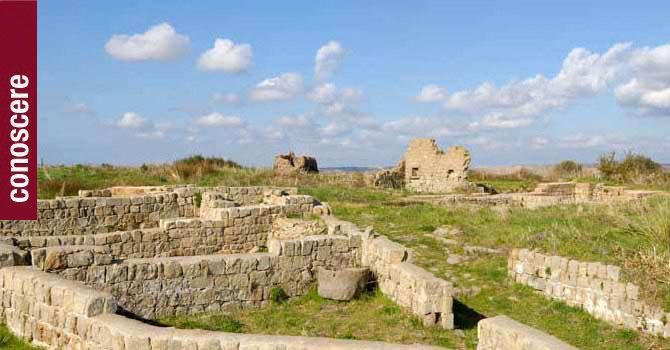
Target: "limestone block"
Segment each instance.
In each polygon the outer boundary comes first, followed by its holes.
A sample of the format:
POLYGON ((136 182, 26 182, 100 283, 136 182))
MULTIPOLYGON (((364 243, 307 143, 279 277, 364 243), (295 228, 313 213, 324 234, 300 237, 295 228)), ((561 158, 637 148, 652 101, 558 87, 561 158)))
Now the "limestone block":
POLYGON ((477 350, 578 350, 578 349, 552 336, 531 327, 524 325, 505 316, 498 316, 492 318, 484 319, 478 323, 479 340, 477 350))
POLYGON ((339 270, 331 270, 320 268, 318 271, 318 292, 321 297, 335 300, 346 301, 350 300, 357 296, 365 287, 369 278, 369 269, 365 268, 350 268, 339 270))

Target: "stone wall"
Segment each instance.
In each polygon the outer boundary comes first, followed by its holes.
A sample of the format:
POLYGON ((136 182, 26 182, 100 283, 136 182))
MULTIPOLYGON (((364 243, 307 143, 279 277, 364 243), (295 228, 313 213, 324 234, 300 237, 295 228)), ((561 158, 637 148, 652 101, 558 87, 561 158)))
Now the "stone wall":
POLYGON ((107 248, 92 246, 51 247, 33 250, 33 266, 38 269, 59 274, 67 279, 79 281, 97 289, 108 291, 117 298, 121 307, 135 314, 149 319, 176 314, 190 314, 244 307, 261 307, 267 303, 271 288, 281 287, 288 296, 298 296, 306 293, 312 285, 319 267, 337 269, 359 266, 361 251, 360 237, 333 236, 323 235, 289 240, 270 240, 270 253, 212 255, 162 258, 129 259, 116 263, 109 256, 107 248))
POLYGON ((489 318, 482 320, 478 323, 478 330, 479 340, 477 350, 578 350, 578 349, 563 342, 554 337, 513 320, 505 316, 496 316, 498 317, 489 318))
POLYGON ((114 187, 106 190, 80 191, 81 196, 38 201, 38 219, 33 221, 0 220, 0 237, 24 237, 80 235, 158 227, 160 219, 192 217, 198 216, 198 205, 208 206, 210 202, 216 199, 224 199, 233 202, 234 206, 260 204, 275 197, 298 194, 296 188, 258 187, 214 187, 174 186, 172 187, 114 187), (149 192, 159 190, 165 192, 149 192))
POLYGON ((462 147, 451 147, 445 152, 441 151, 434 139, 413 139, 410 144, 404 156, 405 166, 405 186, 409 189, 418 192, 440 193, 441 192, 452 192, 460 188, 469 187, 469 182, 467 181, 468 171, 471 159, 468 151, 462 147))
POLYGON ((530 286, 550 298, 562 301, 569 305, 582 308, 597 318, 613 324, 640 330, 644 332, 665 337, 670 337, 670 313, 666 313, 659 307, 649 305, 640 299, 640 291, 638 286, 621 280, 621 272, 619 267, 595 262, 583 262, 558 256, 550 256, 524 249, 518 250, 514 249, 510 254, 508 265, 509 276, 516 282, 530 286))
POLYGON ((27 267, 5 267, 0 270, 0 294, 2 302, 0 309, 0 322, 5 323, 12 332, 29 340, 35 344, 52 348, 74 349, 77 345, 82 343, 82 330, 95 316, 116 312, 116 303, 111 294, 90 289, 77 283, 64 280, 60 277, 37 271, 27 267))
POLYGON ((70 282, 58 276, 34 270, 27 267, 5 267, 0 270, 0 322, 5 323, 14 334, 48 349, 107 350, 196 349, 221 350, 232 349, 287 349, 318 350, 327 348, 333 350, 359 349, 364 350, 436 350, 440 348, 428 346, 391 344, 378 342, 328 339, 324 338, 236 334, 195 330, 177 330, 173 328, 153 326, 115 314, 116 302, 110 294, 92 289, 75 282, 70 282))
POLYGON ((147 194, 142 196, 132 197, 97 197, 85 198, 75 197, 38 201, 38 219, 33 221, 0 221, 0 236, 29 237, 91 234, 140 228, 157 227, 161 218, 180 217, 191 217, 195 215, 195 207, 194 202, 195 190, 187 188, 182 188, 171 192, 147 194))
POLYGON ((360 239, 363 249, 361 259, 362 266, 369 267, 374 275, 379 289, 392 300, 421 319, 426 326, 438 325, 446 329, 454 329, 453 300, 453 288, 452 284, 411 263, 411 254, 410 250, 397 243, 392 242, 385 237, 375 234, 370 227, 365 232, 361 232, 354 224, 331 217, 323 217, 329 228, 329 234, 342 234, 353 238, 360 239))

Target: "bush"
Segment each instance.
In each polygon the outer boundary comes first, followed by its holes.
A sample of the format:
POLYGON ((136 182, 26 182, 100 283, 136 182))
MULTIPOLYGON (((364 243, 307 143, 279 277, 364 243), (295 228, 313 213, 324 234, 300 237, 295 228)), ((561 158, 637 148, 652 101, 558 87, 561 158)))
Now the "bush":
POLYGON ((200 155, 195 155, 175 161, 173 165, 174 169, 174 177, 183 180, 188 180, 199 179, 205 176, 213 174, 224 168, 230 168, 241 169, 242 167, 236 162, 217 157, 204 157, 200 155))
POLYGON ((606 179, 611 181, 627 183, 647 183, 652 182, 663 177, 663 169, 661 165, 645 155, 628 151, 630 152, 626 152, 622 160, 617 160, 615 151, 601 156, 598 162, 598 168, 602 176, 606 179))
POLYGON ((552 171, 556 177, 561 178, 575 178, 581 176, 582 170, 583 169, 582 165, 574 161, 570 160, 564 160, 552 168, 552 171))
POLYGON ((270 290, 269 298, 272 303, 274 303, 278 304, 288 299, 288 295, 285 293, 283 289, 278 287, 275 287, 270 290))

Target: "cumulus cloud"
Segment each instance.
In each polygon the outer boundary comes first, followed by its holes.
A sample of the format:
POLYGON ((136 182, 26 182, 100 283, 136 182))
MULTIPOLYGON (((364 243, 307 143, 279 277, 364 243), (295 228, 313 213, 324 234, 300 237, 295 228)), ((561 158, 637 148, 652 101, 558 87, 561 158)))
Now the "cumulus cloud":
POLYGON ((197 118, 195 122, 197 126, 206 127, 219 127, 238 128, 243 126, 243 122, 239 117, 235 116, 227 116, 220 113, 215 112, 197 118))
POLYGON ((315 124, 314 120, 310 116, 306 115, 300 115, 298 116, 283 116, 277 119, 276 123, 281 127, 292 128, 314 128, 315 124))
POLYGON ((84 103, 77 103, 66 106, 65 109, 66 111, 71 113, 82 114, 90 114, 94 112, 92 108, 86 104, 84 103))
POLYGON ((289 72, 273 78, 266 79, 257 84, 250 92, 250 99, 254 101, 262 101, 285 100, 294 97, 302 91, 302 79, 301 74, 289 72))
POLYGON ((315 58, 315 65, 314 70, 316 79, 321 80, 330 78, 337 69, 343 60, 346 53, 346 51, 338 41, 331 41, 318 49, 315 58))
POLYGON ((240 97, 238 94, 234 93, 216 93, 212 94, 211 99, 216 102, 228 104, 236 104, 240 102, 240 97))
POLYGON ((138 114, 134 112, 127 112, 122 115, 123 116, 114 123, 118 128, 129 129, 141 129, 146 127, 151 126, 151 122, 150 122, 145 118, 138 114))
POLYGON ((434 84, 430 84, 423 87, 419 93, 415 96, 415 100, 419 102, 437 102, 444 101, 447 97, 447 89, 434 84))
POLYGON ((307 98, 321 106, 324 113, 328 115, 358 115, 362 114, 358 110, 359 105, 363 97, 363 93, 360 89, 350 88, 338 89, 333 83, 325 83, 314 88, 308 93, 307 98))
MULTIPOLYGON (((457 111, 482 116, 482 120, 475 125, 482 127, 497 128, 514 128, 528 126, 542 114, 553 109, 562 108, 577 99, 592 96, 601 92, 623 75, 631 54, 630 43, 618 43, 604 53, 594 53, 582 48, 573 49, 564 60, 560 70, 552 79, 539 75, 519 81, 512 81, 500 87, 486 81, 474 89, 459 91, 444 97, 444 106, 447 111, 457 111)), ((436 88, 424 89, 428 92, 434 92, 433 97, 438 94, 436 88)))
POLYGON ((177 59, 185 54, 189 51, 190 40, 187 36, 177 33, 175 29, 168 23, 161 23, 150 28, 145 32, 141 34, 128 35, 124 34, 120 35, 114 35, 106 42, 105 49, 108 54, 117 59, 125 61, 145 61, 152 60, 165 61, 177 59))
POLYGON ((247 70, 251 63, 252 57, 252 50, 250 44, 235 44, 232 40, 217 38, 212 48, 204 52, 199 58, 197 63, 199 69, 206 71, 223 71, 229 73, 239 73, 247 70))
POLYGON ((579 134, 575 135, 562 137, 559 143, 559 147, 563 148, 576 149, 585 149, 598 147, 608 145, 608 140, 604 136, 600 135, 588 135, 579 134))
POLYGON ((615 89, 615 95, 619 103, 624 106, 636 109, 640 114, 647 115, 653 115, 670 116, 670 44, 651 48, 646 47, 637 50, 633 53, 630 65, 631 65, 632 77, 626 82, 615 89))

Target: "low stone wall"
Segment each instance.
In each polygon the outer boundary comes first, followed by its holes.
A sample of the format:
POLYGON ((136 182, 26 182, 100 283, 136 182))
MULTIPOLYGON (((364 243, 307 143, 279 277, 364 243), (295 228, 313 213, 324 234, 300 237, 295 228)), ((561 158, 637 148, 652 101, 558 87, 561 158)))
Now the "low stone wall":
POLYGON ((271 240, 269 253, 213 255, 163 258, 133 259, 117 262, 111 260, 103 247, 85 246, 52 247, 33 250, 34 257, 33 264, 36 268, 60 275, 71 280, 81 281, 96 289, 108 291, 117 298, 121 307, 135 314, 149 319, 176 314, 193 314, 208 311, 217 311, 243 307, 261 307, 267 303, 271 288, 280 287, 291 297, 305 294, 313 284, 318 267, 337 269, 359 266, 361 242, 359 238, 354 237, 322 235, 292 240, 271 240))
POLYGON ((32 249, 61 246, 79 246, 83 245, 108 247, 111 255, 115 259, 160 257, 165 256, 189 256, 222 253, 245 253, 265 246, 273 221, 285 211, 281 206, 260 204, 251 206, 217 209, 215 219, 181 218, 161 220, 159 228, 133 230, 98 234, 37 237, 23 237, 14 239, 14 244, 24 249, 32 249))
POLYGON ((543 293, 550 298, 562 301, 572 306, 580 307, 597 318, 613 324, 640 330, 644 332, 665 337, 670 337, 670 313, 666 313, 659 307, 649 305, 639 298, 639 286, 621 281, 621 274, 619 266, 607 265, 596 262, 582 262, 558 256, 550 256, 524 249, 520 250, 515 249, 510 254, 508 264, 508 271, 511 278, 516 282, 530 286, 543 293))
POLYGON ((440 348, 418 345, 403 345, 363 341, 341 340, 322 338, 236 334, 195 330, 181 330, 153 326, 115 314, 116 302, 110 294, 92 289, 75 282, 70 282, 58 276, 34 270, 27 267, 5 267, 0 270, 0 322, 5 323, 12 332, 23 338, 47 349, 134 350, 169 349, 288 349, 317 350, 323 349, 340 350, 356 349, 367 350, 435 350, 440 348))
POLYGON ((298 190, 294 188, 262 187, 219 187, 167 186, 165 187, 114 187, 106 190, 80 191, 80 196, 38 201, 38 219, 33 221, 0 220, 0 237, 31 237, 93 234, 136 229, 158 227, 160 219, 198 216, 198 204, 207 207, 210 198, 224 198, 233 202, 237 205, 253 205, 272 200, 286 202, 300 201, 302 196, 297 196, 293 199, 276 199, 274 197, 296 195, 298 190))
POLYGON ((161 218, 180 217, 191 217, 195 215, 195 192, 188 188, 182 188, 171 192, 147 194, 142 196, 132 197, 113 197, 83 198, 77 197, 38 201, 38 219, 31 221, 0 221, 0 236, 27 237, 92 234, 141 228, 157 227, 161 218))
POLYGON ((578 350, 578 349, 563 342, 554 337, 513 320, 505 316, 499 316, 482 320, 478 324, 478 328, 479 340, 477 350, 578 350))
POLYGON ((389 298, 421 319, 426 326, 438 325, 446 329, 454 329, 453 300, 453 285, 445 280, 436 277, 431 273, 411 263, 411 254, 410 250, 381 236, 376 234, 369 227, 365 232, 361 232, 353 223, 340 220, 330 216, 323 217, 331 234, 344 234, 350 237, 360 239, 363 247, 361 259, 362 266, 369 267, 373 273, 379 288, 389 298))
POLYGON ((74 349, 79 344, 83 342, 81 332, 93 317, 108 313, 114 313, 116 309, 116 302, 110 294, 93 290, 77 283, 64 280, 60 277, 37 271, 27 267, 5 267, 0 270, 0 294, 2 302, 0 309, 0 319, 12 332, 29 340, 35 344, 52 348, 74 349))

